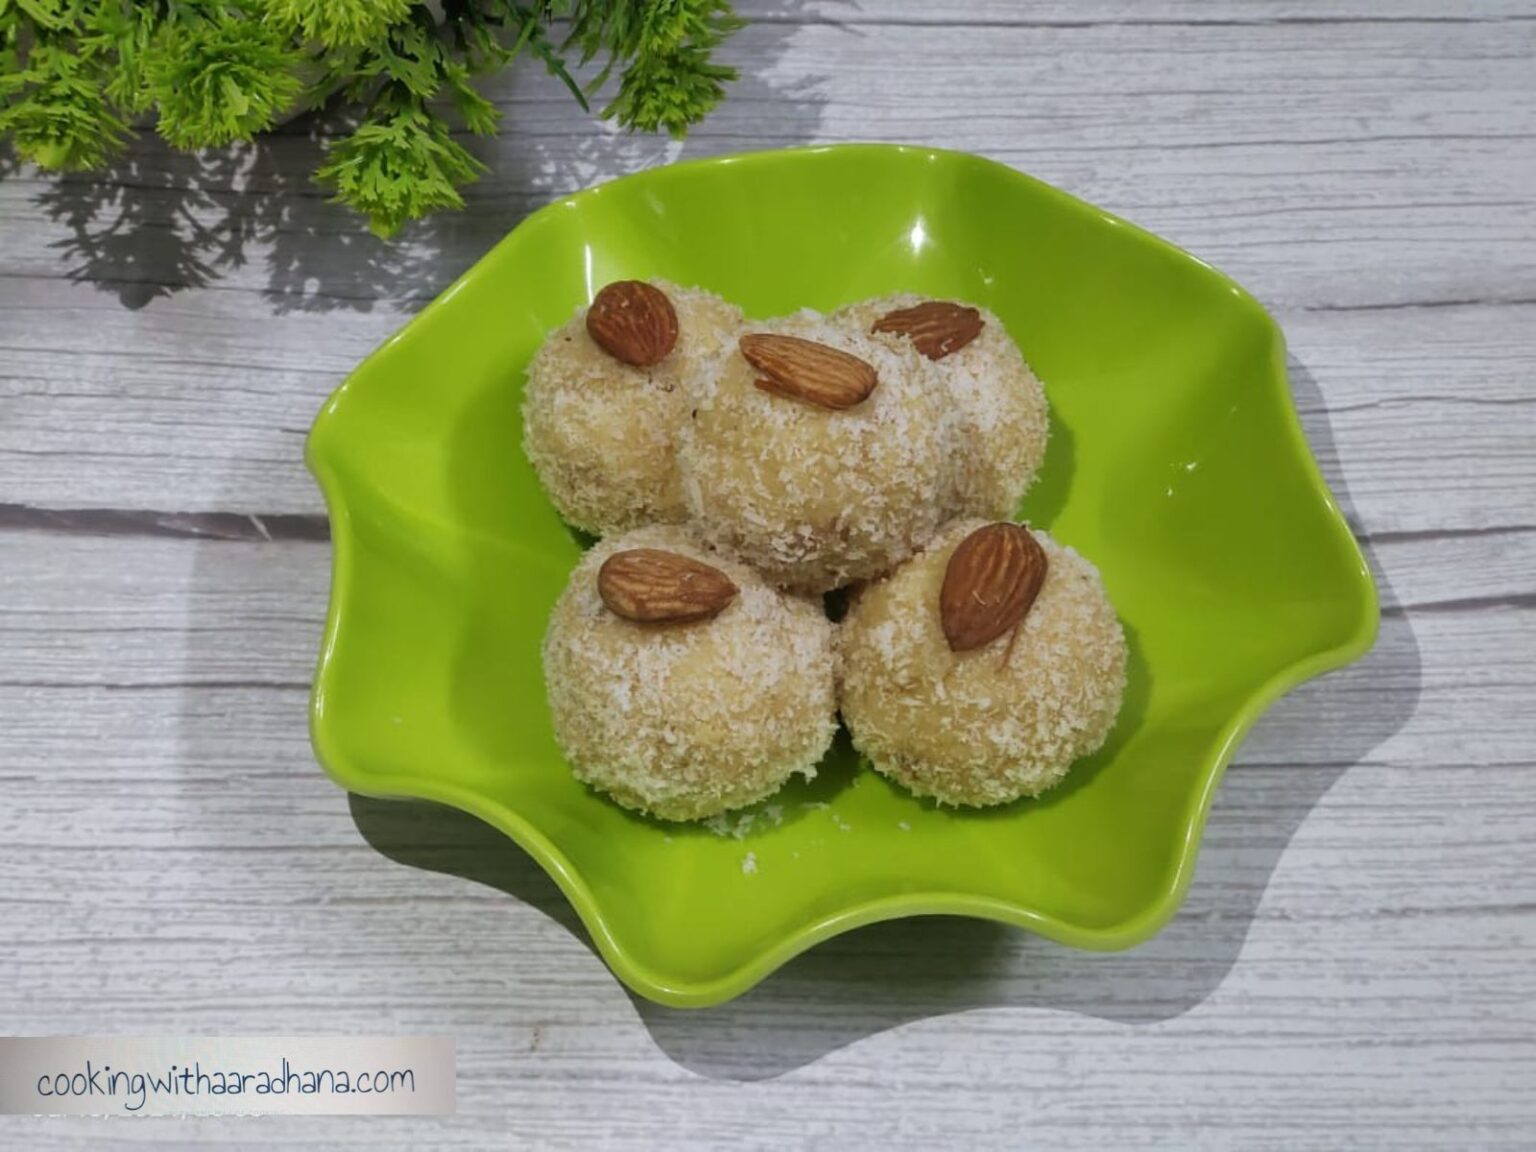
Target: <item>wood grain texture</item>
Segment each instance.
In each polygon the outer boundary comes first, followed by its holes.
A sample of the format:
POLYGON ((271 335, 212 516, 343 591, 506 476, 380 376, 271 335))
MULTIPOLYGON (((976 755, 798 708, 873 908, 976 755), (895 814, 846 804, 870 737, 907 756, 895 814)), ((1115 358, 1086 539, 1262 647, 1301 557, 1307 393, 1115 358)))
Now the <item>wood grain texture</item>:
POLYGON ((508 127, 466 209, 382 246, 306 181, 319 147, 305 121, 248 151, 192 161, 146 142, 100 178, 0 180, 0 969, 0 1031, 16 1033, 452 1032, 459 1042, 459 1113, 448 1119, 99 1122, 0 1118, 0 1145, 55 1150, 110 1146, 355 1148, 940 1146, 1089 1148, 1530 1147, 1536 1132, 1536 720, 1536 387, 1536 3, 1360 0, 970 0, 940 7, 897 0, 753 0, 735 52, 746 73, 731 100, 685 144, 617 138, 587 122, 554 81, 525 69, 494 92, 508 127), (606 973, 549 880, 520 852, 468 818, 425 806, 347 798, 312 763, 303 714, 328 589, 327 526, 299 454, 312 413, 346 371, 531 208, 564 191, 676 157, 844 138, 942 144, 1000 158, 1159 232, 1236 276, 1273 309, 1287 332, 1296 405, 1325 472, 1367 545, 1385 598, 1381 640, 1367 659, 1284 699, 1250 734, 1218 794, 1189 903, 1162 936, 1130 954, 1090 957, 985 923, 933 920, 878 926, 823 945, 730 1006, 688 1015, 634 1002, 606 973))

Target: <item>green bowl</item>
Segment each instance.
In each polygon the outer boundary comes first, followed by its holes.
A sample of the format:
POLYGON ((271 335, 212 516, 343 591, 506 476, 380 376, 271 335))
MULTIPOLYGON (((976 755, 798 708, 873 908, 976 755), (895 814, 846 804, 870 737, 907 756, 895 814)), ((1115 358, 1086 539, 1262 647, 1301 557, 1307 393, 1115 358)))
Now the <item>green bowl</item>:
POLYGON ((611 969, 639 995, 679 1007, 714 1004, 741 993, 796 954, 837 933, 890 917, 943 913, 995 918, 1085 949, 1119 949, 1147 939, 1173 915, 1189 883, 1211 795, 1240 739, 1268 704, 1302 681, 1360 656, 1374 639, 1379 610, 1366 564, 1311 458, 1288 395, 1282 334, 1267 313, 1231 280, 1165 242, 1013 170, 971 155, 890 146, 839 146, 736 156, 659 168, 575 195, 537 211, 355 371, 323 407, 307 442, 307 461, 324 491, 335 535, 332 596, 310 713, 314 748, 330 776, 356 793, 439 800, 498 827, 540 861, 571 901, 611 969), (1107 746, 1043 799, 979 812, 939 809, 886 782, 840 743, 811 784, 798 783, 722 828, 665 824, 627 812, 574 780, 552 736, 539 663, 545 620, 583 546, 551 509, 519 447, 522 372, 541 340, 610 279, 658 277, 713 289, 759 317, 903 290, 982 303, 999 315, 1047 386, 1054 418, 1047 462, 1021 513, 1097 563, 1131 639, 1131 675, 1124 711, 1107 746))

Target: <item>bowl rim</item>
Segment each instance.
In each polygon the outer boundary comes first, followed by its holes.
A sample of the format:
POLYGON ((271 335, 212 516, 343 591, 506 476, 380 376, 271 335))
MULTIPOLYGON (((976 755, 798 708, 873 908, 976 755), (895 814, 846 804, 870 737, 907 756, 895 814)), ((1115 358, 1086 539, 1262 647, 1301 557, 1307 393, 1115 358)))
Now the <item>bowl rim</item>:
POLYGON ((834 936, 880 921, 912 916, 945 914, 987 919, 1023 928, 1068 946, 1097 951, 1125 950, 1154 936, 1178 911, 1191 882, 1212 799, 1238 746, 1260 716, 1280 697, 1308 680, 1352 662, 1371 648, 1379 626, 1379 601, 1370 568, 1311 451, 1297 413, 1287 377, 1284 336, 1277 322, 1246 290, 1217 269, 1158 236, 1007 165, 975 154, 922 146, 869 143, 841 143, 756 151, 687 160, 630 174, 556 199, 528 215, 439 295, 354 368, 324 403, 306 439, 304 459, 322 492, 332 527, 332 560, 327 612, 308 711, 311 742, 321 767, 342 787, 365 796, 420 799, 449 805, 482 819, 518 844, 549 874, 576 912, 602 959, 626 986, 643 997, 671 1007, 707 1007, 741 995, 797 955, 834 936), (1279 390, 1290 447, 1315 496, 1353 560, 1356 624, 1342 642, 1291 662, 1254 689, 1228 719, 1205 757, 1201 777, 1185 803, 1182 841, 1175 866, 1162 890, 1137 913, 1109 926, 1086 925, 1012 901, 952 891, 905 892, 857 902, 814 919, 759 950, 729 972, 708 979, 683 980, 658 972, 629 954, 579 870, 539 828, 507 806, 426 773, 378 774, 360 766, 339 744, 326 721, 326 694, 354 566, 347 489, 326 449, 327 430, 352 382, 378 354, 445 306, 499 248, 617 185, 641 188, 724 167, 773 165, 825 155, 857 153, 977 166, 1074 211, 1087 213, 1213 275, 1263 319, 1270 336, 1270 366, 1265 386, 1279 390))

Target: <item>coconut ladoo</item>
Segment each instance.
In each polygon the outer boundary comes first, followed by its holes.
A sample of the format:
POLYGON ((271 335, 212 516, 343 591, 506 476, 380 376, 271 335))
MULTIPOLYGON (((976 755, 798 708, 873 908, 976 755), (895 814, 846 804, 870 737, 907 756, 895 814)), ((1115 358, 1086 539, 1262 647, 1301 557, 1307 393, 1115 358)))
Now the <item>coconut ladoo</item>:
POLYGON ((676 454, 676 437, 687 415, 686 384, 735 339, 740 311, 714 294, 660 282, 622 281, 607 285, 592 302, 546 340, 529 367, 523 405, 523 448, 557 511, 571 525, 598 537, 652 523, 680 523, 686 516, 676 454))
POLYGON ((850 305, 836 317, 884 341, 909 344, 932 363, 941 386, 951 395, 958 427, 958 468, 948 509, 951 514, 1003 519, 1013 517, 1044 462, 1049 430, 1049 409, 1044 389, 1000 320, 993 313, 969 304, 898 294, 850 305))
POLYGON ((693 526, 709 544, 750 564, 771 582, 801 592, 818 593, 884 573, 927 542, 945 518, 944 501, 956 466, 953 407, 934 384, 931 365, 912 345, 887 341, 810 311, 772 321, 748 324, 734 348, 696 382, 680 444, 684 496, 693 526))
POLYGON ((795 774, 812 777, 836 730, 834 630, 818 602, 782 593, 742 563, 711 553, 680 527, 654 526, 602 541, 585 554, 555 607, 543 646, 545 677, 556 737, 577 777, 630 808, 671 820, 703 819, 769 796, 795 774))
POLYGON ((1100 748, 1114 725, 1124 695, 1128 654, 1123 630, 1093 564, 1046 535, 1012 523, 961 519, 947 526, 925 551, 857 595, 839 629, 842 670, 841 712, 856 747, 880 771, 914 792, 952 805, 989 806, 1039 794, 1061 781, 1075 762, 1100 748))

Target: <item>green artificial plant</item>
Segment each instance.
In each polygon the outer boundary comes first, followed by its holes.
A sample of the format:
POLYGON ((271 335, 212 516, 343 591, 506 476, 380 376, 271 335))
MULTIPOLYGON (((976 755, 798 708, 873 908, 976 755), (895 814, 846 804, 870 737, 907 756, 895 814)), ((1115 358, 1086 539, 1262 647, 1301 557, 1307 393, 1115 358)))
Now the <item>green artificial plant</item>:
POLYGON ((158 133, 175 148, 193 150, 248 140, 294 110, 333 96, 356 110, 355 127, 331 141, 316 177, 385 236, 430 211, 462 206, 461 188, 484 168, 454 136, 455 124, 476 135, 494 135, 501 115, 476 82, 524 55, 538 58, 586 109, 590 98, 617 74, 617 92, 600 114, 627 129, 681 135, 719 102, 735 72, 714 60, 715 51, 739 24, 728 0, 445 0, 435 6, 411 0, 0 0, 0 132, 20 157, 48 170, 97 169, 127 143, 134 124, 153 120, 158 133), (596 62, 596 75, 579 84, 570 70, 596 62))

